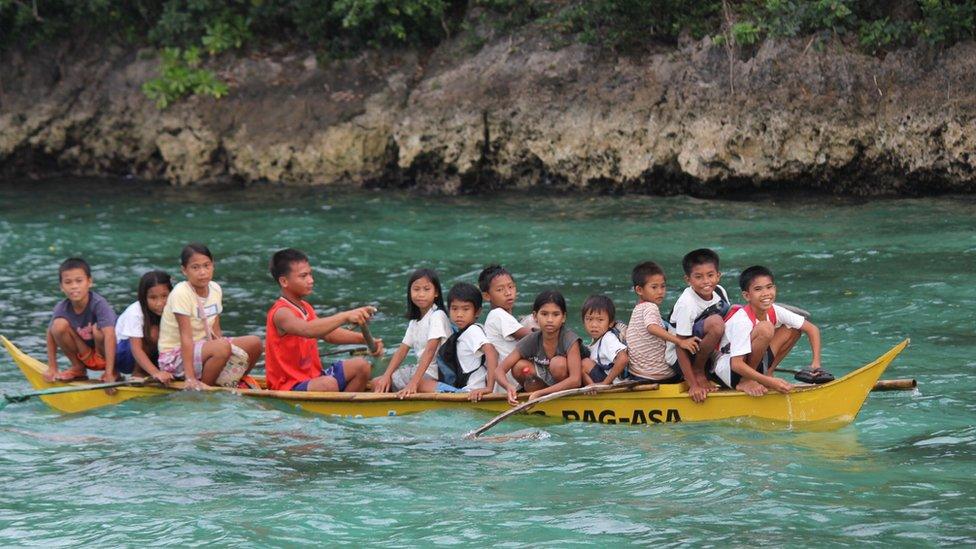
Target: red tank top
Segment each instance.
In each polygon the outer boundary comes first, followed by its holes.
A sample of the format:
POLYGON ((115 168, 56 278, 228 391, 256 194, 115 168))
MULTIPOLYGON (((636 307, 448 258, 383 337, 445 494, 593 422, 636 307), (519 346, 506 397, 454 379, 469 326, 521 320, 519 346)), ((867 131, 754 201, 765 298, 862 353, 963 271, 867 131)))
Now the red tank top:
POLYGON ((303 337, 292 334, 280 335, 274 323, 274 316, 278 310, 283 308, 300 318, 311 321, 317 318, 314 310, 310 304, 304 301, 299 302, 303 311, 299 311, 295 305, 283 298, 279 298, 267 313, 265 348, 266 374, 268 388, 275 390, 291 390, 296 384, 321 376, 322 368, 317 339, 303 337))

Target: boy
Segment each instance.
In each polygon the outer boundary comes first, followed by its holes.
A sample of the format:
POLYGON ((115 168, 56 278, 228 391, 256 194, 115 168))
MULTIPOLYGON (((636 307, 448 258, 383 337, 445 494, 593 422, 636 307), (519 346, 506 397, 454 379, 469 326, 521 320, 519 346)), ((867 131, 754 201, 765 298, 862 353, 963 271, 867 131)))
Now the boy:
MULTIPOLYGON (((502 362, 514 349, 518 341, 532 332, 531 328, 524 326, 513 316, 512 312, 517 293, 516 285, 512 276, 508 271, 499 265, 493 264, 484 268, 479 275, 478 282, 484 300, 489 302, 491 307, 484 325, 484 330, 489 341, 498 354, 498 363, 502 362)), ((519 386, 510 371, 507 375, 510 384, 519 386)), ((503 392, 500 385, 495 385, 495 392, 503 392)))
POLYGON ((585 385, 597 384, 612 385, 617 378, 624 380, 629 359, 627 348, 619 339, 616 331, 611 328, 615 325, 615 306, 612 300, 604 295, 591 295, 584 303, 581 309, 581 315, 585 330, 593 340, 588 347, 589 357, 581 360, 583 381, 585 385))
POLYGON ((715 363, 713 377, 726 387, 737 389, 753 396, 760 396, 770 389, 787 394, 791 388, 791 383, 772 375, 776 367, 790 351, 803 333, 808 337, 813 355, 810 370, 820 369, 821 343, 819 329, 799 315, 775 304, 776 288, 772 272, 763 266, 751 266, 740 275, 739 284, 746 306, 732 308, 726 318, 720 354, 715 363))
POLYGON ((669 352, 674 352, 681 371, 689 386, 689 394, 695 402, 704 402, 708 392, 715 390, 705 375, 706 363, 722 338, 724 331, 723 315, 730 305, 727 292, 719 284, 721 277, 718 254, 709 249, 696 249, 685 255, 682 264, 688 286, 677 300, 670 317, 673 333, 681 338, 699 337, 697 352, 679 346, 669 345, 669 352))
POLYGON ((483 328, 475 322, 480 315, 484 297, 477 287, 468 283, 458 283, 451 288, 447 297, 447 305, 450 318, 457 330, 448 338, 438 351, 438 367, 441 380, 438 384, 438 389, 447 392, 468 392, 470 401, 479 401, 483 395, 492 392, 498 360, 498 353, 488 339, 483 328))
MULTIPOLYGON (((265 344, 266 374, 269 389, 288 391, 364 391, 372 368, 366 359, 356 358, 336 362, 324 370, 318 353, 317 338, 336 344, 365 344, 363 334, 342 328, 343 323, 365 324, 376 310, 372 307, 362 307, 319 319, 312 306, 302 299, 312 293, 314 282, 308 258, 304 253, 291 248, 277 251, 272 258, 270 268, 271 274, 280 287, 280 296, 268 312, 266 324, 267 335, 265 344)), ((373 356, 383 355, 382 341, 377 339, 377 348, 373 356)))
POLYGON ((67 298, 56 305, 46 336, 49 369, 45 377, 48 381, 69 381, 87 378, 87 369, 104 370, 100 379, 105 382, 116 382, 115 363, 116 340, 115 333, 116 314, 105 298, 91 290, 93 283, 90 266, 81 258, 68 258, 59 267, 60 288, 67 298), (64 372, 58 372, 57 359, 58 348, 64 353, 70 363, 69 369, 64 372))
POLYGON ((632 284, 639 301, 633 312, 626 333, 627 350, 630 362, 630 375, 632 379, 654 381, 660 383, 677 383, 683 380, 682 372, 677 366, 674 358, 668 356, 669 342, 691 353, 698 349, 698 337, 681 338, 665 330, 659 307, 665 298, 666 290, 666 278, 659 264, 649 261, 638 264, 632 271, 632 284))

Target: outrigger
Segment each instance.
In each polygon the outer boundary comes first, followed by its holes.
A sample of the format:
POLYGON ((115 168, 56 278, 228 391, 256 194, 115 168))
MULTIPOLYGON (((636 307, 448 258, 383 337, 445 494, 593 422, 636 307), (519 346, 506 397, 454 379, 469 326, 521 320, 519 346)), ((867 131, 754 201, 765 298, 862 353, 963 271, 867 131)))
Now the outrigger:
MULTIPOLYGON (((716 421, 744 418, 812 428, 836 428, 852 422, 889 364, 902 352, 910 341, 906 339, 875 360, 833 381, 820 385, 797 384, 789 395, 772 392, 760 397, 753 397, 737 391, 719 391, 711 394, 703 404, 696 404, 688 397, 686 384, 659 385, 653 384, 610 389, 594 394, 575 395, 539 403, 530 410, 533 414, 571 421, 584 421, 611 424, 639 424, 716 421)), ((232 393, 318 414, 352 418, 394 416, 433 410, 482 410, 498 414, 511 408, 503 395, 489 395, 479 402, 468 402, 466 395, 449 393, 417 394, 401 399, 390 393, 289 392, 260 389, 230 389, 215 387, 209 391, 232 393)), ((117 404, 133 399, 173 394, 182 390, 182 382, 175 382, 168 386, 146 384, 117 386, 112 395, 103 390, 93 390, 44 394, 39 397, 49 406, 63 413, 77 413, 117 404)), ((48 366, 22 351, 1 335, 0 340, 31 385, 38 390, 72 387, 84 388, 96 382, 80 381, 66 383, 46 381, 43 376, 48 366)), ((257 378, 263 387, 265 380, 257 378)))

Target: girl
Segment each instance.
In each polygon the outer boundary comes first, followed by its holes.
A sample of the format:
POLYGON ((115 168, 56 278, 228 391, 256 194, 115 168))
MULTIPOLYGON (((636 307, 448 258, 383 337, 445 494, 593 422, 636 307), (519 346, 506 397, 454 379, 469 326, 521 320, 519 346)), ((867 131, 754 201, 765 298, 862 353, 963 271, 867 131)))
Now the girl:
POLYGON ((373 392, 390 392, 391 388, 396 389, 400 398, 419 392, 432 393, 437 391, 438 370, 435 358, 438 348, 451 335, 451 326, 444 309, 441 287, 437 273, 428 269, 418 269, 410 276, 407 286, 407 316, 409 322, 404 338, 383 374, 372 381, 373 392), (415 366, 408 366, 398 370, 401 364, 412 349, 419 363, 415 366))
POLYGON ((140 279, 137 292, 137 301, 129 305, 118 318, 116 324, 117 347, 115 358, 116 370, 123 373, 142 375, 148 374, 162 383, 167 385, 173 378, 173 374, 158 369, 155 363, 158 357, 158 347, 160 318, 173 287, 170 275, 162 271, 156 270, 145 273, 140 279))
POLYGON ((187 280, 176 285, 168 298, 161 317, 159 341, 159 369, 178 377, 185 376, 185 388, 193 390, 203 389, 216 382, 233 354, 240 355, 233 347, 241 348, 247 355, 245 373, 252 368, 262 353, 261 340, 255 336, 231 338, 223 337, 218 315, 222 312, 222 291, 219 285, 212 281, 214 268, 213 257, 208 248, 201 244, 193 243, 184 247, 181 253, 181 270, 187 280))
POLYGON ((629 358, 626 345, 620 341, 615 325, 615 305, 609 297, 604 295, 591 295, 583 304, 581 314, 585 331, 592 337, 592 343, 588 347, 588 357, 581 360, 583 383, 590 386, 595 383, 610 385, 617 379, 623 380, 626 376, 626 368, 629 358))
POLYGON ((507 390, 509 404, 518 405, 516 388, 507 378, 507 373, 515 367, 513 375, 526 391, 532 391, 528 399, 532 399, 561 390, 580 387, 581 381, 581 339, 575 332, 564 327, 567 309, 565 299, 558 291, 544 291, 537 296, 533 305, 533 317, 541 329, 521 339, 513 350, 499 366, 495 380, 507 390))

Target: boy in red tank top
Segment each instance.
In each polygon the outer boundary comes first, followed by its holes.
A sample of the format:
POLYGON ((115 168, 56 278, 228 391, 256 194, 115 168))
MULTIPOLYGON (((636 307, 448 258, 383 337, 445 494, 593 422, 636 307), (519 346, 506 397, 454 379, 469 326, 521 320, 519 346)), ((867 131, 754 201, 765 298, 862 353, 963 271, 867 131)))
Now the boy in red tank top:
MULTIPOLYGON (((276 252, 271 261, 271 274, 281 288, 281 294, 268 312, 266 326, 266 376, 269 389, 299 391, 345 391, 356 392, 365 390, 371 371, 370 363, 361 357, 336 362, 324 369, 318 351, 318 338, 334 344, 362 344, 366 341, 361 333, 342 328, 343 324, 365 324, 373 314, 373 307, 361 307, 319 319, 312 306, 302 299, 312 293, 314 283, 308 257, 300 251, 290 248, 276 252)), ((382 340, 377 339, 375 357, 383 354, 382 340)))

